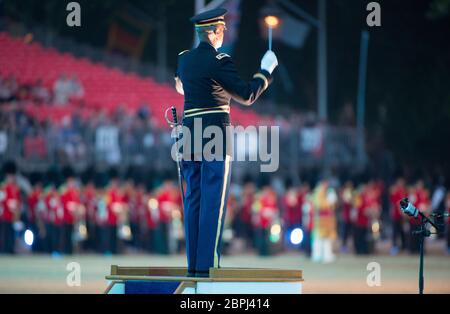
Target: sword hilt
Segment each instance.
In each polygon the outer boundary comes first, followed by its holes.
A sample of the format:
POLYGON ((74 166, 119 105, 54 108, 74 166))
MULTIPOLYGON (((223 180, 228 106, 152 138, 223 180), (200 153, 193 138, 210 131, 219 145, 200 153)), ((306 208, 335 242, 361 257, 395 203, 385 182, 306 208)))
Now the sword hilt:
POLYGON ((171 108, 172 113, 173 121, 175 124, 178 124, 177 114, 176 109, 173 105, 171 108))
POLYGON ((167 122, 170 127, 176 127, 178 124, 178 120, 177 116, 176 109, 174 106, 170 106, 172 107, 167 108, 164 114, 164 116, 167 122), (170 110, 172 113, 172 120, 169 118, 168 113, 170 110))

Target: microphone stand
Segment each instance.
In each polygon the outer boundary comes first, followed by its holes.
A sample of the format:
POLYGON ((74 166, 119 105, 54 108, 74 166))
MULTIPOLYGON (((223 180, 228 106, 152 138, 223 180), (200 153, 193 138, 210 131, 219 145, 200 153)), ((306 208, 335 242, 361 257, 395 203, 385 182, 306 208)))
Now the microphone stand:
POLYGON ((426 224, 428 223, 434 227, 437 231, 439 230, 437 226, 425 215, 421 212, 420 213, 420 226, 417 230, 413 231, 413 234, 419 237, 419 249, 420 253, 419 272, 419 294, 423 294, 424 286, 424 273, 423 269, 424 265, 424 241, 426 237, 430 237, 432 233, 427 229, 426 224))

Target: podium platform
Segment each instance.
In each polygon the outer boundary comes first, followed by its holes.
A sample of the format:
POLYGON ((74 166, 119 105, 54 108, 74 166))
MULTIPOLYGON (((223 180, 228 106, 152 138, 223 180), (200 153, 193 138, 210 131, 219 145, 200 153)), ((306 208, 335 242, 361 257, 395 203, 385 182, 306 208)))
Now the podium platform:
POLYGON ((131 267, 112 265, 110 275, 105 277, 109 282, 108 286, 105 292, 107 294, 302 294, 302 270, 271 269, 253 268, 210 268, 210 277, 206 278, 186 277, 187 269, 183 267, 131 267))

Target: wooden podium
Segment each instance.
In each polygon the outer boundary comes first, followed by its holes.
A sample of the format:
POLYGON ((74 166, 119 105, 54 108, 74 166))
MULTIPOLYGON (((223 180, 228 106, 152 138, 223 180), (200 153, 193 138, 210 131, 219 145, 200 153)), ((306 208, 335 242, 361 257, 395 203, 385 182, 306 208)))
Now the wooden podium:
POLYGON ((111 274, 105 277, 110 282, 105 292, 107 294, 302 294, 302 270, 269 269, 253 268, 210 268, 210 278, 186 277, 187 269, 183 267, 127 267, 111 265, 111 274))

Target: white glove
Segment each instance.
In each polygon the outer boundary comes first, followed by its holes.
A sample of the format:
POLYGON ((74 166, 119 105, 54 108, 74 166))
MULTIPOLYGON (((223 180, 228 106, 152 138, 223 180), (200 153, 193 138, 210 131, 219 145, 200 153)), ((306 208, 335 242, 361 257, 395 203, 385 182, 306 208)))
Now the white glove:
POLYGON ((268 71, 271 74, 278 64, 278 61, 276 56, 273 51, 269 50, 268 50, 263 57, 261 61, 261 69, 268 71))

